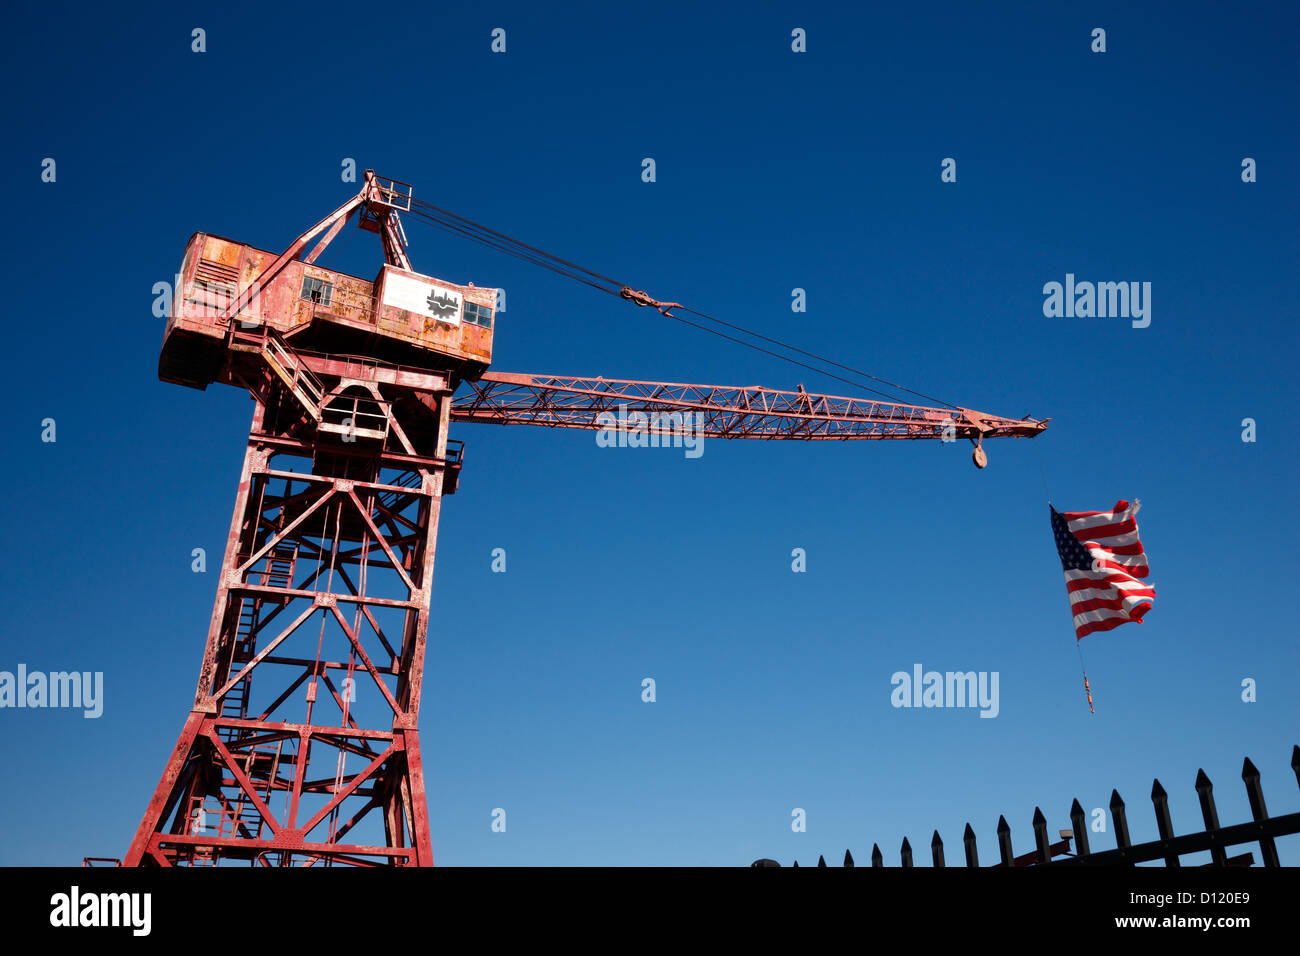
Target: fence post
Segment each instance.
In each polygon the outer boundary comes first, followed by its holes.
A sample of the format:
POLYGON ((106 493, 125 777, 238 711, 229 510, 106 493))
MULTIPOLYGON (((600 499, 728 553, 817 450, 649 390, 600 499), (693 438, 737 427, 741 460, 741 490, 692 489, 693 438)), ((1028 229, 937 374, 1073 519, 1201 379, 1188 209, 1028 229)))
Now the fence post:
POLYGON ((883 856, 877 844, 873 844, 873 847, 871 857, 871 866, 874 868, 879 868, 883 867, 883 856))
POLYGON ((907 868, 913 867, 912 851, 908 839, 904 836, 901 849, 901 863, 902 867, 907 868))
MULTIPOLYGON (((1167 842, 1174 838, 1173 829, 1168 804, 1167 793, 1157 779, 1153 781, 1151 796, 1154 807, 1160 840, 1167 850, 1167 842)), ((1176 853, 1166 852, 1164 859, 1167 867, 1176 868, 1180 867, 1180 860, 1176 853)))
MULTIPOLYGON (((1242 777, 1245 784, 1253 820, 1260 825, 1267 821, 1268 815, 1260 781, 1260 773, 1247 756, 1243 764, 1242 777)), ((1265 867, 1280 867, 1275 842, 1271 836, 1261 835, 1259 842, 1262 857, 1265 867)))
POLYGON ((1014 867, 1014 854, 1012 849, 1009 825, 1002 814, 999 819, 997 831, 1000 855, 1002 865, 1008 867, 1014 867))
MULTIPOLYGON (((1199 799, 1206 833, 1213 837, 1217 837, 1220 826, 1217 814, 1217 810, 1213 796, 1213 785, 1201 767, 1198 771, 1195 785, 1199 799)), ((1211 845, 1211 854, 1214 865, 1218 867, 1225 867, 1227 863, 1226 853, 1222 845, 1216 842, 1211 845)))
POLYGON ((1070 811, 1070 815, 1075 842, 1076 856, 1080 858, 1088 856, 1090 852, 1086 824, 1086 813, 1075 797, 1070 811))
POLYGON ((943 844, 937 829, 933 833, 931 844, 933 865, 936 869, 945 867, 943 844))
POLYGON ((1032 822, 1035 836, 1035 842, 1038 855, 1038 861, 1040 865, 1045 865, 1051 862, 1050 842, 1047 833, 1047 821, 1040 808, 1036 807, 1032 822))
POLYGON ((843 865, 845 867, 855 867, 855 863, 850 851, 846 849, 843 865))
POLYGON ((825 868, 827 865, 824 858, 824 855, 819 855, 819 859, 817 865, 818 867, 825 868))
POLYGON ((963 839, 966 861, 967 868, 976 868, 979 866, 976 842, 976 836, 969 822, 967 822, 963 835, 963 839))
POLYGON ((1129 850, 1131 843, 1127 823, 1125 805, 1117 790, 1113 789, 1109 805, 1116 834, 1117 848, 1123 851, 1129 850))

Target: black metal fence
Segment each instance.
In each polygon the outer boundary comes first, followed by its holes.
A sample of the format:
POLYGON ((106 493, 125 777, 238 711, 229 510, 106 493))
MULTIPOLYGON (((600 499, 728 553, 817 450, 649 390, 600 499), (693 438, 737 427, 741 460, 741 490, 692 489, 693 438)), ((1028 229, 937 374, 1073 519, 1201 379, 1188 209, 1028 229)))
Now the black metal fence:
MULTIPOLYGON (((1229 856, 1228 849, 1256 843, 1265 867, 1279 867, 1275 838, 1300 832, 1300 812, 1269 817, 1258 771, 1249 758, 1244 759, 1242 775, 1253 820, 1226 827, 1220 825, 1211 782, 1203 770, 1199 770, 1195 781, 1204 827, 1200 832, 1176 837, 1170 815, 1167 793, 1157 778, 1151 792, 1159 839, 1134 846, 1130 839, 1125 802, 1113 789, 1109 806, 1117 847, 1100 851, 1091 849, 1085 810, 1075 798, 1070 811, 1072 831, 1058 830, 1058 842, 1050 842, 1047 821, 1040 808, 1036 808, 1032 822, 1035 850, 1017 856, 1014 852, 1010 826, 1002 815, 996 829, 999 863, 992 866, 1068 865, 1123 866, 1162 860, 1167 867, 1180 867, 1182 855, 1210 851, 1212 867, 1252 866, 1255 858, 1252 852, 1229 856)), ((967 822, 962 839, 966 867, 980 867, 975 831, 967 822)), ((946 867, 944 844, 936 829, 930 843, 933 867, 946 867)), ((905 837, 900 850, 901 867, 913 867, 913 850, 905 837)), ((1300 746, 1294 746, 1290 765, 1300 787, 1300 746)), ((884 867, 883 856, 878 845, 872 845, 871 866, 884 867)), ((774 859, 756 860, 751 866, 780 866, 774 859)), ((852 854, 846 850, 843 866, 855 866, 852 854)), ((816 865, 827 866, 823 855, 816 865)))

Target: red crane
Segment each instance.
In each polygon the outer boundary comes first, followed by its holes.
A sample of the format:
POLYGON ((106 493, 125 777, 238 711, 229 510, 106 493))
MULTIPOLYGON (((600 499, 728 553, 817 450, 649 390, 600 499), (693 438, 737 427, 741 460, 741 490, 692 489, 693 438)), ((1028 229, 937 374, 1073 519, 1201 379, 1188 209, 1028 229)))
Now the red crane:
POLYGON ((490 372, 496 290, 457 285, 411 271, 400 213, 410 213, 673 317, 680 304, 664 302, 414 199, 409 185, 367 173, 360 192, 277 254, 203 233, 190 238, 169 313, 159 364, 160 379, 201 389, 214 382, 248 389, 255 406, 194 702, 126 855, 124 865, 431 865, 432 855, 418 727, 438 519, 443 497, 456 491, 464 446, 447 435, 452 421, 602 430, 636 444, 706 438, 789 440, 969 439, 983 468, 983 438, 1034 437, 1047 421, 1005 418, 976 411, 774 390, 490 372), (321 268, 315 260, 352 217, 382 239, 386 262, 372 281, 321 268))

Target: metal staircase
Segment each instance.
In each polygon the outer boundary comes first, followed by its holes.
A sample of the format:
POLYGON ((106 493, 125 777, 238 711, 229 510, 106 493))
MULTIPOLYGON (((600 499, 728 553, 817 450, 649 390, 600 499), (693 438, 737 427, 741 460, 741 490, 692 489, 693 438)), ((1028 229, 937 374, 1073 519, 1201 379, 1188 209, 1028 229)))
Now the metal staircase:
POLYGON ((260 354, 268 367, 312 419, 318 423, 322 420, 322 403, 325 392, 323 384, 277 330, 268 325, 263 325, 255 331, 238 329, 232 322, 229 348, 235 351, 260 354))

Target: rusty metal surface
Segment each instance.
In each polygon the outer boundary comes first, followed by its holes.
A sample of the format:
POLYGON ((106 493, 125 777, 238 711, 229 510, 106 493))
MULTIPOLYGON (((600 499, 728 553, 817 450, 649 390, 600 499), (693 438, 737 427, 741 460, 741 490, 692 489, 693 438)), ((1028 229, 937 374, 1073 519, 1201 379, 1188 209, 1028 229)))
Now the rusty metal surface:
MULTIPOLYGON (((464 449, 446 436, 453 383, 490 362, 491 331, 462 323, 425 324, 422 316, 374 305, 387 270, 409 267, 391 194, 378 197, 372 173, 361 193, 277 255, 212 235, 195 234, 187 248, 160 359, 160 378, 201 388, 215 381, 249 390, 255 406, 194 702, 123 861, 128 866, 431 865, 433 861, 417 721, 441 497, 455 490, 464 449), (313 236, 327 229, 310 259, 363 207, 383 239, 387 263, 372 282, 298 260, 313 236), (301 348, 349 329, 363 333, 367 354, 328 354, 301 348), (304 299, 304 276, 331 282, 330 295, 304 299), (393 343, 405 344, 402 365, 389 360, 393 343)), ((492 308, 494 291, 463 287, 463 299, 492 308)))
POLYGON ((805 440, 928 439, 963 438, 1033 437, 1046 429, 1048 420, 1012 419, 967 409, 936 408, 764 388, 667 383, 494 372, 487 372, 479 380, 465 383, 452 405, 452 421, 603 430, 622 414, 664 415, 698 413, 700 433, 707 437, 732 439, 805 440))
POLYGON ((268 380, 257 401, 192 710, 127 853, 123 864, 201 866, 235 861, 251 865, 429 865, 432 860, 418 738, 419 690, 425 651, 438 514, 447 474, 460 466, 440 431, 412 444, 394 407, 395 389, 323 378, 326 395, 350 395, 379 409, 385 425, 371 436, 330 433, 328 414, 314 428, 276 410, 284 389, 268 380), (288 470, 291 461, 309 456, 315 473, 288 470), (369 839, 353 837, 368 825, 369 839))
MULTIPOLYGON (((450 363, 491 364, 492 329, 468 323, 435 322, 420 314, 382 304, 380 296, 384 278, 393 267, 385 266, 373 281, 299 262, 290 262, 261 290, 257 298, 227 321, 223 314, 238 292, 265 270, 276 254, 207 234, 196 234, 187 250, 179 295, 175 295, 165 334, 159 374, 166 380, 188 385, 196 370, 186 366, 194 338, 202 338, 217 349, 234 328, 267 325, 289 337, 311 326, 332 326, 380 336, 412 347, 412 363, 420 350, 429 353, 429 365, 446 367, 450 363), (305 276, 332 284, 329 305, 309 300, 301 295, 305 276)), ((438 284, 456 290, 467 300, 490 310, 495 306, 495 290, 455 284, 439 279, 438 284)), ((212 373, 199 373, 211 382, 212 373)))

